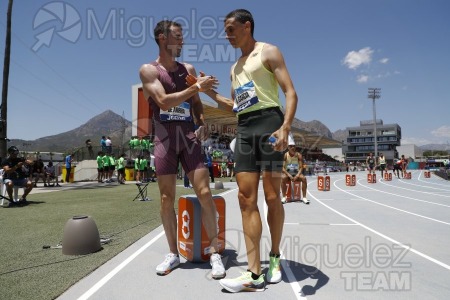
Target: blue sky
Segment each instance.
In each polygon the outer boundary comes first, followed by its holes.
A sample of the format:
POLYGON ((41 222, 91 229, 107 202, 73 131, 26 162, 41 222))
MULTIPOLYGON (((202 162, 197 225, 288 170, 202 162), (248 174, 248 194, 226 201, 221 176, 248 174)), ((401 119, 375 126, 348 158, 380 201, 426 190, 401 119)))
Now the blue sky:
MULTIPOLYGON (((13 8, 13 28, 8 108, 8 137, 32 140, 74 129, 108 108, 131 121, 131 85, 139 83, 138 70, 141 65, 156 59, 158 52, 153 37, 153 26, 163 18, 175 19, 184 25, 185 43, 182 59, 193 64, 197 70, 216 75, 222 81, 218 91, 228 96, 230 91, 229 72, 231 65, 240 54, 229 46, 223 35, 223 16, 235 8, 248 8, 255 17, 255 39, 278 45, 283 54, 299 97, 299 102, 296 117, 303 121, 320 120, 333 131, 359 125, 359 121, 372 119, 372 101, 367 98, 367 90, 372 87, 381 88, 381 98, 376 101, 377 117, 386 124, 397 123, 402 127, 403 144, 450 143, 450 94, 448 88, 450 81, 450 0, 338 0, 218 1, 193 0, 189 1, 83 1, 15 1, 13 8)), ((1 1, 0 49, 4 49, 7 1, 1 1)))

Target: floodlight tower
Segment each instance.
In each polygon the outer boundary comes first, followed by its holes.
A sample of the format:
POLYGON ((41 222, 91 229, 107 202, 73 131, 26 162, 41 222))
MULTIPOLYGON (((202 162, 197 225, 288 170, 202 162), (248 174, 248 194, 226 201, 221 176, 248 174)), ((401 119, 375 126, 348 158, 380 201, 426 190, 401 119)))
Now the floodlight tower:
POLYGON ((379 98, 380 98, 381 90, 381 88, 369 88, 368 91, 368 98, 371 99, 372 99, 373 105, 373 116, 374 136, 374 157, 376 158, 378 157, 377 140, 377 130, 376 115, 376 111, 375 100, 379 98))

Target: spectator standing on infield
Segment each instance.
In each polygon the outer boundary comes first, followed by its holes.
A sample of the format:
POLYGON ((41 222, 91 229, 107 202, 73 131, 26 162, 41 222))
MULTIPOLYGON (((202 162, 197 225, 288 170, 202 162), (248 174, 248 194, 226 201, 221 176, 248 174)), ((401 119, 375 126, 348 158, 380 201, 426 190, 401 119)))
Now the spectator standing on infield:
POLYGON ((86 146, 88 150, 89 158, 89 159, 93 159, 94 158, 94 154, 93 150, 92 141, 89 139, 85 141, 86 146))
POLYGON ((108 136, 105 141, 106 148, 106 152, 110 155, 112 154, 112 142, 109 136, 108 136))
POLYGON ((101 151, 99 151, 96 159, 97 163, 97 168, 98 174, 97 179, 99 183, 103 183, 102 182, 104 175, 104 168, 103 159, 104 153, 101 151))
POLYGON ((71 153, 65 157, 65 165, 66 171, 65 182, 68 183, 69 183, 70 180, 70 176, 72 168, 73 157, 74 153, 71 153))
POLYGON ((100 141, 100 145, 103 153, 106 153, 106 137, 104 136, 102 136, 100 141))
POLYGON ((119 184, 125 184, 125 162, 126 164, 125 157, 125 153, 122 153, 117 161, 117 176, 119 184))

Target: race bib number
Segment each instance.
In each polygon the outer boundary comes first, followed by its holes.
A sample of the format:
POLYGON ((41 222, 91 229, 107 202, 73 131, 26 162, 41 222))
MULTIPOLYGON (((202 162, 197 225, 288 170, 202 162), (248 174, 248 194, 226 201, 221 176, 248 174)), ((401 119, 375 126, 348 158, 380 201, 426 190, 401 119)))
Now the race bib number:
POLYGON ((235 89, 234 94, 235 92, 235 99, 233 107, 233 111, 235 112, 239 112, 244 110, 258 103, 259 102, 254 85, 253 81, 250 81, 244 85, 235 89))
POLYGON ((160 119, 162 122, 173 121, 177 121, 190 122, 192 121, 192 117, 190 113, 190 104, 186 102, 184 102, 179 105, 175 107, 171 108, 166 111, 162 110, 160 112, 160 119))
POLYGON ((292 174, 293 173, 297 173, 298 171, 298 164, 289 164, 286 167, 286 171, 287 169, 288 173, 292 174))

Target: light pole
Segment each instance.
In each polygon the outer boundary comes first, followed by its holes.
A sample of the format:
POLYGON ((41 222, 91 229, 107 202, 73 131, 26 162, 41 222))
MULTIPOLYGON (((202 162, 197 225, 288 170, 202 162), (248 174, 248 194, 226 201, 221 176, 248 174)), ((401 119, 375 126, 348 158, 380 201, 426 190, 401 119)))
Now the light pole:
POLYGON ((379 98, 380 98, 381 89, 379 88, 369 88, 368 91, 368 98, 373 100, 373 116, 374 136, 374 157, 376 158, 378 157, 377 142, 377 134, 376 117, 376 113, 375 100, 379 98))

